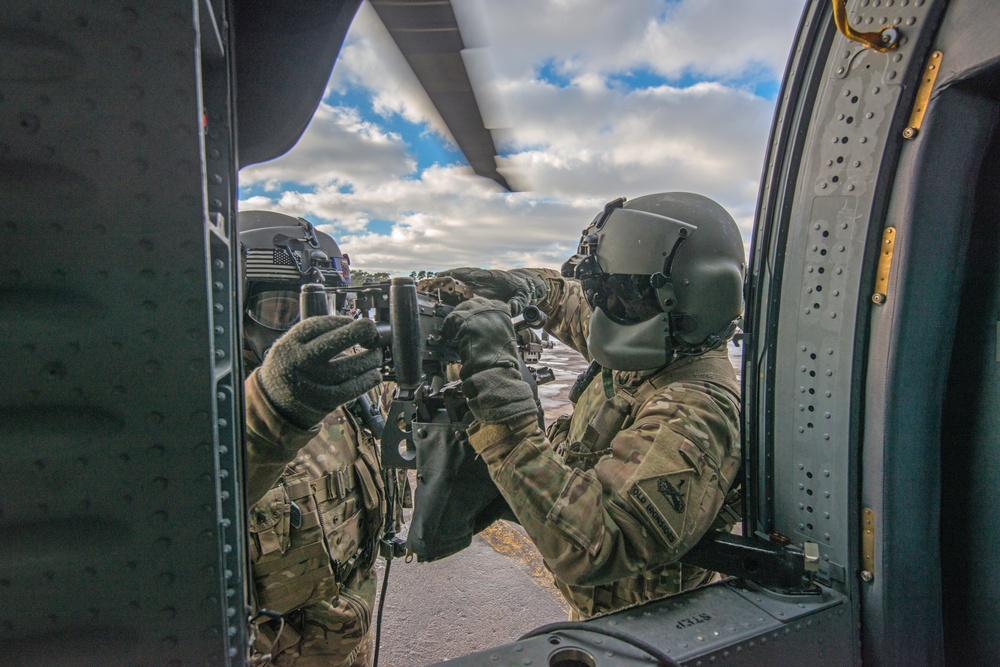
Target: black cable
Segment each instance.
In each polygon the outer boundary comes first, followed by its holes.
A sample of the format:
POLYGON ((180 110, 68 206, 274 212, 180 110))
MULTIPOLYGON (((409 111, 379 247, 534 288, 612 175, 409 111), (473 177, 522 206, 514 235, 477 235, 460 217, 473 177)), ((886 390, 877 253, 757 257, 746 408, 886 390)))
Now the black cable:
POLYGON ((395 505, 398 500, 398 482, 395 469, 383 470, 383 478, 386 491, 386 523, 392 527, 384 534, 385 541, 389 543, 386 558, 386 565, 379 600, 379 604, 376 619, 375 645, 373 659, 373 667, 378 667, 382 621, 388 580, 393 554, 394 545, 390 542, 395 534, 395 505), (391 478, 392 484, 388 483, 391 478))
POLYGON ((376 626, 375 645, 373 661, 373 667, 378 667, 379 652, 380 646, 380 638, 387 585, 392 559, 391 554, 386 560, 386 565, 382 585, 377 615, 376 626))
POLYGON ((643 651, 657 660, 657 664, 663 667, 680 667, 679 663, 660 649, 642 640, 623 632, 583 622, 577 622, 568 621, 548 624, 535 629, 520 637, 519 641, 555 632, 571 630, 588 632, 607 636, 631 645, 643 651))

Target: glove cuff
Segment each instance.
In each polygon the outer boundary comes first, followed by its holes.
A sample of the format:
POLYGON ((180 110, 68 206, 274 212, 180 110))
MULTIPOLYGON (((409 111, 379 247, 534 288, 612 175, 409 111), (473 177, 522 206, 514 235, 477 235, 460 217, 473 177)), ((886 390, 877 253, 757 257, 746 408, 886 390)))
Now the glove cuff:
MULTIPOLYGON (((246 414, 247 430, 256 434, 262 439, 294 454, 311 439, 315 436, 319 429, 316 425, 305 429, 291 421, 280 411, 264 389, 259 376, 260 369, 256 369, 247 379, 244 385, 246 394, 246 414)), ((284 456, 284 451, 278 457, 284 456)))
POLYGON ((272 381, 268 372, 268 367, 263 366, 255 372, 260 390, 278 415, 290 424, 304 430, 310 430, 316 427, 329 412, 317 410, 308 406, 301 401, 296 402, 292 392, 286 383, 272 381))
POLYGON ((493 367, 476 373, 462 382, 462 389, 473 414, 478 421, 488 424, 503 423, 529 414, 536 417, 539 409, 529 385, 522 379, 519 371, 513 368, 493 367))
POLYGON ((469 443, 483 458, 489 466, 501 462, 526 438, 540 432, 536 418, 532 415, 527 415, 499 424, 486 424, 476 421, 468 428, 469 443))

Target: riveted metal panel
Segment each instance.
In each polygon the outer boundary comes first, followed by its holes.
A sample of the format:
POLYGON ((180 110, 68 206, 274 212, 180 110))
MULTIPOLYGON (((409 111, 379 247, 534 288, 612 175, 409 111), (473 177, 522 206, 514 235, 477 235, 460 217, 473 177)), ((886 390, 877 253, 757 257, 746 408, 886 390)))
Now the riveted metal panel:
POLYGON ((851 493, 856 444, 852 437, 855 337, 859 307, 867 307, 870 295, 861 291, 872 227, 881 233, 881 214, 874 194, 880 171, 899 145, 894 133, 899 123, 900 104, 905 102, 903 83, 932 3, 871 3, 849 3, 851 22, 857 29, 870 30, 888 25, 898 26, 904 36, 898 49, 881 54, 836 35, 824 72, 802 150, 809 157, 800 170, 792 207, 785 249, 774 375, 774 431, 773 452, 775 529, 798 540, 819 543, 827 578, 845 588, 845 573, 855 570, 851 533, 857 531, 851 493))
MULTIPOLYGON (((0 341, 5 379, 0 386, 0 597, 0 631, 7 664, 201 665, 243 661, 245 605, 240 443, 241 405, 234 378, 239 378, 233 295, 237 289, 230 232, 231 198, 217 193, 216 221, 209 222, 205 130, 228 136, 228 74, 220 35, 211 35, 220 74, 213 91, 203 91, 200 28, 210 4, 200 1, 48 3, 9 0, 0 14, 0 341)), ((215 187, 232 190, 233 156, 222 137, 215 187)))

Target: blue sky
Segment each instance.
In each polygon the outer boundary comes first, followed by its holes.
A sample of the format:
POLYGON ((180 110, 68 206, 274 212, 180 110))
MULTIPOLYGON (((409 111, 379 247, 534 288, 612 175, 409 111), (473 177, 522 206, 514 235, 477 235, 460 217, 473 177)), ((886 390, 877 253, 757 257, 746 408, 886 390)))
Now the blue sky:
POLYGON ((241 210, 261 208, 307 217, 336 238, 360 268, 401 273, 463 265, 506 267, 531 265, 558 266, 575 248, 579 232, 607 200, 669 190, 697 191, 717 199, 734 215, 748 239, 766 139, 787 53, 803 5, 801 0, 746 3, 738 0, 626 0, 615 4, 591 0, 452 0, 467 43, 486 46, 468 50, 467 64, 500 155, 498 165, 518 192, 509 193, 472 172, 372 10, 365 3, 355 18, 320 108, 298 144, 283 157, 241 171, 241 210))

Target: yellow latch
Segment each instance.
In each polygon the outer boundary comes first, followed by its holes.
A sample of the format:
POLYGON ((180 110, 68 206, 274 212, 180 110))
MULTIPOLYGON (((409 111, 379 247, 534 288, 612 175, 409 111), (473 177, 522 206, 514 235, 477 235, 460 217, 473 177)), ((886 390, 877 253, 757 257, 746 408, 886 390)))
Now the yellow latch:
POLYGON ((872 296, 872 300, 876 305, 881 305, 886 302, 888 293, 888 284, 893 254, 895 231, 894 227, 888 227, 884 230, 880 252, 880 256, 878 264, 875 292, 872 296))
POLYGON ((875 569, 875 516, 873 510, 869 508, 864 508, 863 513, 862 537, 861 541, 862 545, 862 569, 860 575, 861 579, 866 582, 870 582, 874 579, 875 569))
POLYGON ((943 56, 943 51, 933 51, 925 67, 921 83, 918 89, 907 127, 903 131, 903 138, 912 139, 917 136, 925 113, 927 108, 932 90, 940 69, 943 56))

